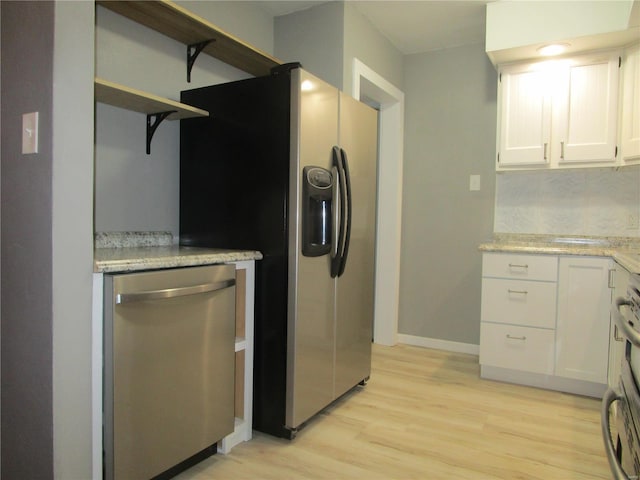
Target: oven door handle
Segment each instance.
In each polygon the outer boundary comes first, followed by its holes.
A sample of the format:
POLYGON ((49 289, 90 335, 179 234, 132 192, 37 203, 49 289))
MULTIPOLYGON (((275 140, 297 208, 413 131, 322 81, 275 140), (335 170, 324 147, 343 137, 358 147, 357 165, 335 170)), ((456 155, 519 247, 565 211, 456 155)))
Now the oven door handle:
POLYGON ((640 332, 636 331, 631 325, 629 321, 627 321, 620 310, 622 306, 627 306, 631 305, 631 301, 622 297, 615 298, 614 306, 612 306, 611 312, 615 323, 624 336, 636 347, 640 347, 640 332))
POLYGON ((606 455, 613 475, 613 480, 630 480, 630 478, 624 471, 617 458, 613 443, 613 439, 611 438, 610 421, 610 407, 615 402, 623 399, 620 393, 610 387, 603 396, 601 414, 601 425, 606 455))

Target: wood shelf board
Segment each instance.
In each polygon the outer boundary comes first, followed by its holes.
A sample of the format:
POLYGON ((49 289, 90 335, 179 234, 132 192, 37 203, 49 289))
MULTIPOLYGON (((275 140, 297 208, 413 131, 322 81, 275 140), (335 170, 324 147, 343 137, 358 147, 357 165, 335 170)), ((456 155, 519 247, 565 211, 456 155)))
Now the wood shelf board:
POLYGON ((202 50, 209 55, 255 76, 268 75, 273 67, 280 65, 280 61, 268 54, 246 43, 209 22, 170 1, 165 0, 147 1, 116 1, 98 0, 96 3, 134 21, 166 35, 186 45, 190 45, 209 40, 215 40, 202 50))
POLYGON ((96 77, 95 82, 95 97, 96 101, 118 107, 146 114, 155 114, 172 110, 177 110, 166 118, 169 120, 176 120, 195 117, 205 117, 210 115, 207 111, 168 99, 122 85, 102 79, 96 77))

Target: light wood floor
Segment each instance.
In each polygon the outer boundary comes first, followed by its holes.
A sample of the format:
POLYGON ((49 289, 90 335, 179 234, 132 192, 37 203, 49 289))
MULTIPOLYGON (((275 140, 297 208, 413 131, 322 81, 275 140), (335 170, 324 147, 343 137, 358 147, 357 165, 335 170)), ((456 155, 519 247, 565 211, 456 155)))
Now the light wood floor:
POLYGON ((236 446, 228 456, 217 454, 180 475, 179 479, 397 479, 531 479, 550 480, 611 478, 604 452, 599 419, 600 402, 594 399, 479 379, 478 361, 476 356, 406 346, 384 347, 374 345, 372 376, 367 386, 358 388, 314 419, 291 442, 255 432, 253 441, 236 446))

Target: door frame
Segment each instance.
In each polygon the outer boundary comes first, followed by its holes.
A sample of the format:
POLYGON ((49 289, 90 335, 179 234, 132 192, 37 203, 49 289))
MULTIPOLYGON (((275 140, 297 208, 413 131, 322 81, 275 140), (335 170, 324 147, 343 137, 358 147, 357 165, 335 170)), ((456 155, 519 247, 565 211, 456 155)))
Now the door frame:
POLYGON ((397 344, 399 299, 402 196, 404 113, 404 93, 355 57, 353 63, 353 97, 379 109, 377 222, 376 236, 375 285, 375 307, 373 335, 374 344, 393 345, 397 344))

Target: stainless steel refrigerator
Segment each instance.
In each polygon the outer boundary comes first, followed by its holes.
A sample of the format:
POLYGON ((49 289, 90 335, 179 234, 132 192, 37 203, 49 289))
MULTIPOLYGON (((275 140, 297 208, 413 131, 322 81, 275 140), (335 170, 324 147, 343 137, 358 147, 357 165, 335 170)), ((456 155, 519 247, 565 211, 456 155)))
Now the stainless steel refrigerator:
POLYGON ((290 439, 305 422, 351 388, 366 381, 370 374, 373 316, 377 139, 377 112, 293 64, 273 71, 272 75, 181 92, 182 102, 209 110, 210 118, 181 120, 180 183, 180 244, 188 246, 259 249, 265 257, 256 264, 253 429, 290 439))

